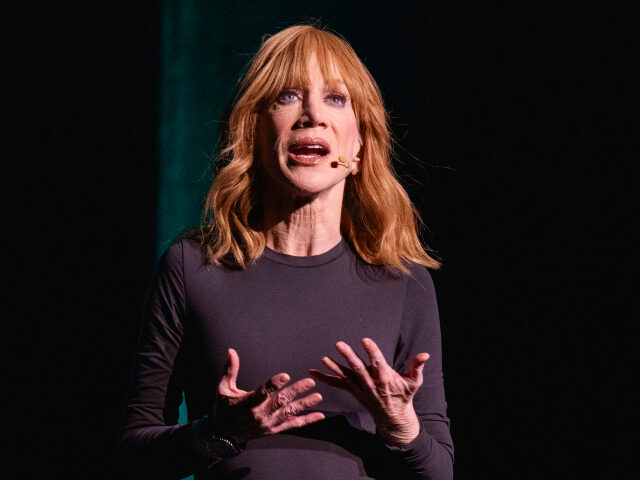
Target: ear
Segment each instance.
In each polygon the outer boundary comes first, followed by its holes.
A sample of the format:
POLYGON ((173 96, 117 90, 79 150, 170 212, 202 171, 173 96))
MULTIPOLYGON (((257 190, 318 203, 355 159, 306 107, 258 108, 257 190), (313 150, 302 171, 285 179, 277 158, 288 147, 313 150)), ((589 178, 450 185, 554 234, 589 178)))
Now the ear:
POLYGON ((353 157, 360 157, 362 153, 363 141, 361 136, 358 132, 357 140, 358 144, 357 149, 354 153, 353 157))
POLYGON ((351 162, 352 164, 351 174, 354 175, 355 175, 358 173, 359 169, 360 158, 356 156, 356 157, 353 158, 351 162))
POLYGON ((356 152, 355 152, 351 161, 353 165, 353 167, 351 173, 354 175, 358 173, 359 169, 358 163, 361 161, 362 150, 363 146, 363 141, 361 136, 359 132, 357 138, 357 140, 358 144, 356 152))

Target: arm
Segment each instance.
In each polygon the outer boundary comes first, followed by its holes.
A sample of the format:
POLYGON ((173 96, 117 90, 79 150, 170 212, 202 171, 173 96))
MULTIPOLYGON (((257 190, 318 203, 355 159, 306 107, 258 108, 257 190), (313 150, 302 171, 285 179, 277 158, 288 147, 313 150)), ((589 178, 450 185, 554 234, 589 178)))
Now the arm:
POLYGON ((217 403, 209 416, 185 425, 176 425, 182 388, 178 367, 183 334, 183 322, 186 316, 185 284, 183 266, 183 247, 180 243, 172 246, 160 261, 147 301, 142 329, 135 357, 128 404, 125 409, 121 433, 121 444, 125 471, 136 478, 180 478, 207 467, 212 459, 219 460, 213 450, 206 448, 211 435, 240 444, 252 439, 303 426, 323 419, 324 415, 318 412, 302 415, 297 414, 321 402, 322 397, 317 392, 297 400, 297 396, 313 388, 315 382, 307 377, 287 386, 290 378, 286 373, 277 374, 254 391, 239 390, 236 385, 240 361, 234 349, 228 349, 228 368, 217 388, 217 403))
POLYGON ((422 266, 412 269, 413 277, 408 280, 402 328, 392 368, 400 373, 410 369, 412 360, 423 351, 430 355, 422 370, 423 381, 413 399, 414 409, 420 421, 420 433, 412 442, 402 447, 387 445, 391 457, 400 460, 414 476, 409 478, 440 479, 450 479, 453 475, 454 448, 449 429, 449 420, 446 414, 446 405, 442 367, 442 354, 440 324, 434 287, 429 273, 422 266))
POLYGON ((127 473, 138 478, 179 478, 192 472, 196 459, 192 446, 194 433, 193 424, 177 425, 177 413, 182 391, 180 379, 175 368, 183 334, 183 321, 186 314, 184 290, 183 259, 183 248, 181 243, 175 243, 161 258, 147 297, 140 336, 134 360, 127 404, 124 411, 121 433, 122 460, 127 473))
POLYGON ((425 269, 414 269, 414 276, 408 279, 403 317, 393 362, 390 366, 373 340, 364 338, 362 343, 369 359, 364 360, 355 353, 351 347, 343 342, 337 342, 336 347, 349 366, 342 365, 329 357, 322 358, 324 365, 336 375, 328 375, 314 370, 310 372, 316 379, 349 392, 365 406, 374 419, 387 461, 382 473, 385 478, 401 478, 443 480, 452 478, 453 448, 449 431, 442 375, 440 333, 436 301, 431 280, 425 269))

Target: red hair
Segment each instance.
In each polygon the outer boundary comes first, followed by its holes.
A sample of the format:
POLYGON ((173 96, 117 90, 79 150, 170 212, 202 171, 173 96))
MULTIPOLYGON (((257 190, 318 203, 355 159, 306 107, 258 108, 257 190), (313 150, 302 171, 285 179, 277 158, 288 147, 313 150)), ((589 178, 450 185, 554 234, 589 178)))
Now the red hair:
POLYGON ((264 234, 254 220, 260 205, 255 156, 255 135, 258 115, 285 87, 308 84, 307 64, 310 56, 315 53, 325 81, 331 83, 339 73, 349 92, 363 142, 358 175, 347 177, 341 219, 341 231, 363 260, 371 264, 385 265, 406 272, 406 262, 414 262, 432 268, 439 268, 439 263, 429 255, 419 240, 416 227, 420 219, 406 192, 395 176, 391 162, 391 139, 386 112, 380 91, 374 79, 347 42, 334 34, 308 25, 295 25, 266 39, 254 57, 239 85, 239 91, 230 114, 225 140, 218 159, 226 164, 216 175, 206 199, 202 224, 198 237, 205 255, 209 261, 217 264, 228 259, 243 269, 261 255, 265 245, 264 234))

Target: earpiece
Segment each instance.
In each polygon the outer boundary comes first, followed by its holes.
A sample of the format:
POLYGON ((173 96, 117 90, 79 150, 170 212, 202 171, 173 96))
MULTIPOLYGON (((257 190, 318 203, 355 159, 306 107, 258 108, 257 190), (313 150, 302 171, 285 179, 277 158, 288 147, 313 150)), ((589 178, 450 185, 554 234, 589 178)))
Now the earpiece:
MULTIPOLYGON (((345 168, 350 169, 352 168, 352 163, 357 163, 361 160, 360 159, 359 157, 354 157, 352 161, 347 161, 345 157, 343 156, 339 156, 338 159, 337 163, 344 166, 345 168)), ((352 176, 357 174, 357 168, 355 165, 351 171, 352 176)))

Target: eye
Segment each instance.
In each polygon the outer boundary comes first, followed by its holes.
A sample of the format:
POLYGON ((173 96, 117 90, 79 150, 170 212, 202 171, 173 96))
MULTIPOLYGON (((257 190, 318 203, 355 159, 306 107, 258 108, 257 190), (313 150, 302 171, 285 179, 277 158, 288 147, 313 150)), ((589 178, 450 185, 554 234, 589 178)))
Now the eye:
POLYGON ((285 105, 293 103, 299 99, 299 95, 296 91, 290 90, 286 90, 282 92, 281 92, 278 97, 278 102, 285 105))
POLYGON ((328 95, 327 94, 326 100, 330 105, 338 107, 342 107, 346 104, 347 100, 347 96, 341 93, 336 92, 328 95))

